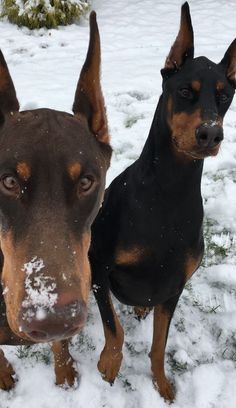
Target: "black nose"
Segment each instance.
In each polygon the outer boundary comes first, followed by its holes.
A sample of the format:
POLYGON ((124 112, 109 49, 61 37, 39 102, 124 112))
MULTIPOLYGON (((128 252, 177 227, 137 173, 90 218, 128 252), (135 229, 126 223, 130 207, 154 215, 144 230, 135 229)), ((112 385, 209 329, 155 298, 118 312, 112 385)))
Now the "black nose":
POLYGON ((198 145, 203 148, 212 148, 218 145, 223 139, 223 130, 221 126, 208 124, 203 124, 196 129, 196 137, 198 145))

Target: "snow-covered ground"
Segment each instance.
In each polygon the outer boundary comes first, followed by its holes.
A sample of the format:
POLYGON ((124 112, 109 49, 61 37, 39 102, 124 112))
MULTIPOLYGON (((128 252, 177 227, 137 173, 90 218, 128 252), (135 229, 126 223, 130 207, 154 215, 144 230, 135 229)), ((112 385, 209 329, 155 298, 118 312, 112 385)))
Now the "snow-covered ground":
MULTIPOLYGON (((202 187, 205 204, 205 231, 207 247, 203 265, 187 285, 172 321, 166 354, 168 375, 176 385, 177 395, 173 408, 236 408, 235 386, 236 382, 236 157, 236 97, 225 119, 225 140, 218 156, 206 160, 202 187)), ((161 90, 160 70, 178 29, 181 0, 93 0, 93 8, 97 11, 102 43, 102 54, 103 88, 107 106, 114 154, 108 177, 108 183, 139 155, 148 132, 161 90)), ((95 301, 91 298, 88 323, 82 334, 74 338, 71 351, 78 363, 81 379, 79 387, 70 391, 58 388, 54 385, 53 363, 49 345, 41 345, 30 348, 3 347, 7 356, 17 372, 18 381, 14 390, 9 393, 0 391, 0 408, 151 408, 167 406, 152 386, 148 353, 150 348, 152 332, 152 314, 140 324, 134 319, 131 308, 115 303, 125 330, 124 359, 119 377, 113 387, 102 381, 96 367, 99 354, 103 346, 103 331, 95 301)), ((88 40, 88 24, 85 19, 81 24, 48 31, 42 30, 35 32, 17 28, 5 22, 0 23, 0 46, 5 55, 15 84, 22 109, 46 107, 69 111, 71 107, 77 79, 85 56, 88 40)), ((236 34, 236 0, 191 0, 190 4, 195 35, 195 55, 205 55, 217 63, 236 34)))

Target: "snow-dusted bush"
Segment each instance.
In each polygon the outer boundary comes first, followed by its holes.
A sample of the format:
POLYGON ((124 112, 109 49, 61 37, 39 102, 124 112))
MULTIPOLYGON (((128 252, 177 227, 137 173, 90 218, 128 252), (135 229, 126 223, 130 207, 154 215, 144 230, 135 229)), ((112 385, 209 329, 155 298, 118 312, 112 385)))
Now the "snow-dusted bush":
POLYGON ((87 12, 89 7, 88 0, 2 0, 2 5, 1 16, 7 16, 10 22, 17 24, 19 26, 26 26, 31 29, 45 27, 50 28, 54 28, 60 25, 67 25, 79 20, 80 17, 87 12))

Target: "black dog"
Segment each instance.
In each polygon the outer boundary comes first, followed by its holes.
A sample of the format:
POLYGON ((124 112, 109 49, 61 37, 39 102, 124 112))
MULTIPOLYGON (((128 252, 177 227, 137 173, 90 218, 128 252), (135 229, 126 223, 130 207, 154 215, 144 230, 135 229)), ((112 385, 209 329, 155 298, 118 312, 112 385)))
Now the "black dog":
POLYGON ((170 321, 185 284, 198 267, 202 259, 204 247, 202 230, 203 208, 200 188, 204 158, 217 155, 223 136, 222 121, 231 103, 235 90, 236 54, 236 39, 232 42, 221 62, 217 64, 204 57, 194 58, 193 33, 188 3, 182 6, 180 30, 161 73, 163 78, 163 93, 160 98, 148 138, 139 159, 114 180, 106 192, 103 206, 92 228, 92 244, 90 252, 94 289, 104 326, 106 343, 97 366, 106 381, 113 382, 119 370, 122 358, 123 331, 113 308, 109 293, 110 289, 121 303, 136 306, 139 314, 154 306, 154 329, 153 342, 150 355, 154 381, 161 395, 168 400, 175 398, 172 387, 165 375, 164 366, 164 354, 170 321))

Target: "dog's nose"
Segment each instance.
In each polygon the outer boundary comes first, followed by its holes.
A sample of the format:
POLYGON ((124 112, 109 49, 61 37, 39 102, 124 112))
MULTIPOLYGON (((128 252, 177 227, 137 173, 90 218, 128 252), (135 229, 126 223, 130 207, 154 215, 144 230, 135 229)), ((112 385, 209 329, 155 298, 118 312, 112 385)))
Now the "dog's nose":
POLYGON ((20 331, 26 334, 33 342, 45 342, 63 339, 71 337, 80 331, 86 322, 87 312, 86 302, 76 300, 69 303, 56 304, 52 310, 44 310, 43 308, 35 307, 24 309, 20 312, 19 321, 19 325, 20 331))
POLYGON ((196 139, 199 146, 203 148, 212 148, 218 145, 223 139, 223 131, 222 127, 217 125, 213 125, 203 124, 196 129, 196 139))

